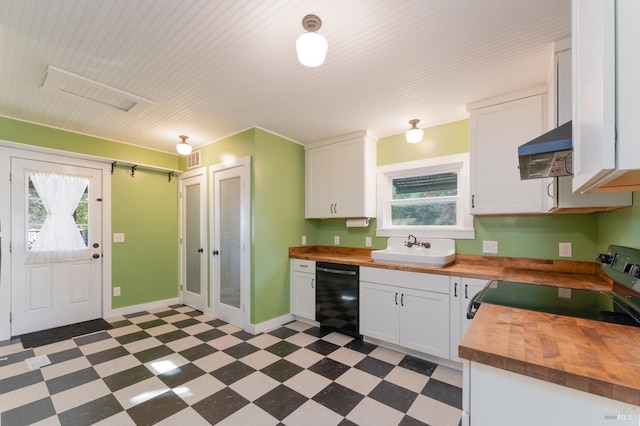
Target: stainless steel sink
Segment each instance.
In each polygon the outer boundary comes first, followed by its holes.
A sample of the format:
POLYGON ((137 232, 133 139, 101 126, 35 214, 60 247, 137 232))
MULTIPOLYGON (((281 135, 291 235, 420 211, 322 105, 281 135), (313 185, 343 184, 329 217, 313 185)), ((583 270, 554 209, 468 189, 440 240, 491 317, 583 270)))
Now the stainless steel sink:
POLYGON ((441 268, 455 261, 455 241, 452 239, 428 239, 422 240, 417 244, 407 244, 407 240, 403 238, 389 238, 387 244, 387 248, 383 250, 376 250, 371 252, 371 258, 375 262, 414 265, 441 268))

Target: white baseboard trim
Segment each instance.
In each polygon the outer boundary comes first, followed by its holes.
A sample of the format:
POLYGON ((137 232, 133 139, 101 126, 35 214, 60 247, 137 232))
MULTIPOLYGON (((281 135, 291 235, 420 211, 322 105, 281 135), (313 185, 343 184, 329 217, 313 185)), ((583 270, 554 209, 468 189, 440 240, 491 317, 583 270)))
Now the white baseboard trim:
POLYGON ((121 308, 112 309, 110 313, 105 314, 106 318, 125 315, 162 307, 174 305, 180 303, 179 298, 173 298, 164 300, 151 302, 142 304, 129 306, 121 308))
POLYGON ((246 332, 256 335, 273 329, 293 321, 294 319, 293 314, 286 314, 286 315, 279 317, 257 324, 250 324, 249 327, 245 328, 246 332))

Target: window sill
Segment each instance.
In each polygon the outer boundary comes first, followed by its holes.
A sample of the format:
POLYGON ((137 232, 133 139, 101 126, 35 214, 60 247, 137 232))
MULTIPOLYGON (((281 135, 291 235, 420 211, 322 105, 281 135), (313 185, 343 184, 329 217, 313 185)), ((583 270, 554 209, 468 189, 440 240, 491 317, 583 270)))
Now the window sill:
POLYGON ((421 230, 414 227, 407 227, 403 228, 376 228, 376 237, 405 237, 410 234, 420 238, 441 238, 464 239, 475 239, 475 229, 463 229, 429 230, 421 230))

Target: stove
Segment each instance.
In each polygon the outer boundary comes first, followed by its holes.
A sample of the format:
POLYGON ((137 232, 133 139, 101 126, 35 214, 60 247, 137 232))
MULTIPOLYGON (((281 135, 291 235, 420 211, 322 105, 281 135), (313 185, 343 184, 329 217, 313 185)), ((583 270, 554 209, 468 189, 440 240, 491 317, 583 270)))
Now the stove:
POLYGON ((599 253, 595 259, 602 264, 603 271, 616 282, 614 290, 605 292, 535 284, 498 280, 492 281, 471 300, 466 317, 473 318, 477 310, 483 303, 499 305, 535 311, 624 325, 640 327, 640 249, 611 245, 606 253, 599 253))

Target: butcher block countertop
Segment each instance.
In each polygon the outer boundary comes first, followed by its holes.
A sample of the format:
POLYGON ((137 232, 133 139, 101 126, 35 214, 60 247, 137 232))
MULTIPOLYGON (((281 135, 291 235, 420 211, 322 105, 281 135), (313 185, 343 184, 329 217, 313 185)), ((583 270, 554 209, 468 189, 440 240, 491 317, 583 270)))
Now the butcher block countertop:
POLYGON ((640 329, 633 327, 492 305, 484 304, 479 309, 459 345, 459 357, 466 359, 612 399, 640 406, 640 329))
MULTIPOLYGON (((631 404, 640 405, 640 328, 632 327, 499 306, 482 304, 459 346, 459 357, 631 404)), ((595 262, 531 259, 457 254, 455 262, 441 269, 372 262, 369 249, 362 249, 326 246, 305 246, 290 248, 290 258, 353 264, 363 266, 455 276, 502 280, 604 291, 612 290, 613 283, 595 262)))
POLYGON ((456 261, 442 268, 436 268, 421 266, 375 262, 371 258, 371 249, 325 246, 303 246, 289 248, 289 258, 358 265, 362 266, 463 277, 477 278, 491 280, 497 279, 537 284, 556 285, 562 287, 607 291, 612 290, 612 282, 595 262, 585 262, 558 260, 536 259, 456 254, 456 261))

